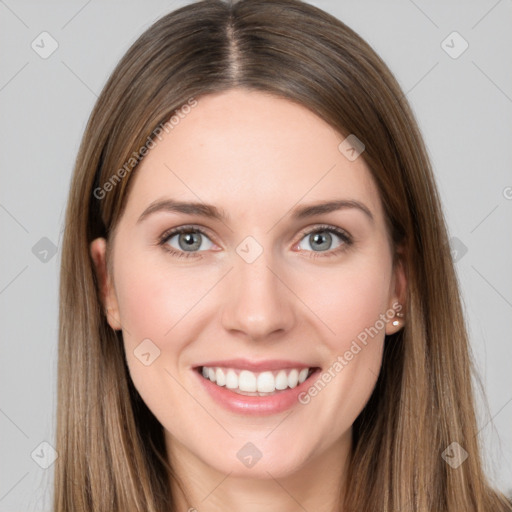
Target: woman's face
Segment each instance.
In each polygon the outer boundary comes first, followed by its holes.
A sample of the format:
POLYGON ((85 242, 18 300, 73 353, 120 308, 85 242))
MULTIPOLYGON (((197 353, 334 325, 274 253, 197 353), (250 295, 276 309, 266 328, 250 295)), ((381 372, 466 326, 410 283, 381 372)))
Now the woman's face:
MULTIPOLYGON (((226 473, 280 478, 329 456, 335 461, 349 452, 352 425, 370 396, 379 375, 385 334, 397 331, 393 316, 405 285, 402 269, 393 269, 392 254, 378 191, 364 160, 340 142, 345 138, 307 109, 292 102, 257 92, 234 90, 204 97, 147 153, 135 174, 125 209, 113 239, 112 274, 102 281, 109 321, 114 329, 122 328, 127 363, 137 391, 164 428, 170 456, 226 473)), ((99 272, 105 272, 104 241, 98 238, 90 247, 99 272)))

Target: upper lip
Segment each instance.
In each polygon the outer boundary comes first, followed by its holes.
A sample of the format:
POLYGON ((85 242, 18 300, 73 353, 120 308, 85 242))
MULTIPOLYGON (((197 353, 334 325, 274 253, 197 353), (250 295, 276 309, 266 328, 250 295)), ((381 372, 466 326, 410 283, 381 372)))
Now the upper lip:
POLYGON ((247 370, 254 372, 270 371, 282 369, 291 369, 314 368, 315 366, 296 361, 284 360, 272 360, 252 361, 245 359, 238 358, 236 359, 218 361, 209 361, 196 366, 197 369, 204 366, 213 368, 216 367, 232 368, 236 369, 247 370))

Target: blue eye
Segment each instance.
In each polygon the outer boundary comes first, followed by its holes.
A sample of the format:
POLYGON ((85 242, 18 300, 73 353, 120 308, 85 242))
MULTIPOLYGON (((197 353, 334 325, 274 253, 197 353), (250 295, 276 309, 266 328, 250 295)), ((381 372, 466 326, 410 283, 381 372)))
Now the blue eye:
POLYGON ((330 226, 320 226, 304 234, 304 237, 298 245, 298 249, 319 253, 328 253, 326 254, 316 254, 312 257, 323 256, 329 256, 347 248, 353 243, 349 235, 341 229, 330 226), (306 247, 304 247, 304 242, 306 242, 306 247))
POLYGON ((201 229, 190 227, 180 227, 165 233, 160 240, 160 244, 164 246, 165 245, 170 252, 180 257, 184 256, 186 257, 191 256, 195 253, 210 249, 212 248, 213 244, 206 234, 201 229))
MULTIPOLYGON (((309 252, 311 257, 326 257, 333 256, 348 249, 352 245, 353 241, 348 233, 341 229, 333 226, 318 226, 313 229, 303 234, 302 240, 295 246, 301 251, 309 252)), ((205 232, 197 227, 189 226, 182 226, 168 231, 163 234, 159 240, 159 245, 163 246, 166 251, 177 257, 201 257, 200 253, 212 249, 213 243, 205 232)))

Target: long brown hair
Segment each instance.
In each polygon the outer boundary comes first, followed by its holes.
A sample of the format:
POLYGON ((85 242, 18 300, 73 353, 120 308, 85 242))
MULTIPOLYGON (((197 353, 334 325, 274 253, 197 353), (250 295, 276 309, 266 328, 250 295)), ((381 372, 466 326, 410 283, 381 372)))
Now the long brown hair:
POLYGON ((392 73, 366 42, 340 21, 321 10, 297 0, 244 0, 228 3, 218 0, 206 0, 183 7, 161 18, 136 41, 117 66, 100 95, 88 123, 78 155, 69 195, 62 251, 58 383, 58 418, 54 508, 56 512, 128 511, 161 512, 175 509, 169 481, 175 477, 167 462, 162 427, 144 404, 132 383, 125 362, 121 333, 112 330, 106 321, 88 244, 98 236, 109 239, 122 213, 142 148, 156 136, 155 129, 169 120, 183 106, 208 94, 238 87, 267 92, 303 104, 345 136, 355 134, 365 145, 364 158, 371 170, 383 201, 390 237, 406 268, 408 287, 405 328, 386 339, 382 369, 373 394, 353 426, 353 449, 350 461, 346 496, 339 501, 346 511, 484 512, 512 510, 504 496, 490 488, 482 471, 474 409, 468 341, 445 224, 427 153, 410 108, 392 73), (443 460, 442 452, 455 441, 470 455, 456 470, 443 460))

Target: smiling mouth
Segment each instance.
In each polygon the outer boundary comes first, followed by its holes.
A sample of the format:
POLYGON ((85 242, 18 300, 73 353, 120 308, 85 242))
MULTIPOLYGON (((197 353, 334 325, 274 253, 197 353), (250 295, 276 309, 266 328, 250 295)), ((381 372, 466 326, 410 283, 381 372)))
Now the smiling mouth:
POLYGON ((202 377, 220 387, 224 387, 229 390, 240 395, 251 396, 271 396, 290 389, 293 389, 307 380, 307 379, 320 368, 315 367, 305 368, 289 368, 271 371, 255 372, 233 368, 228 368, 200 366, 195 369, 202 377))

